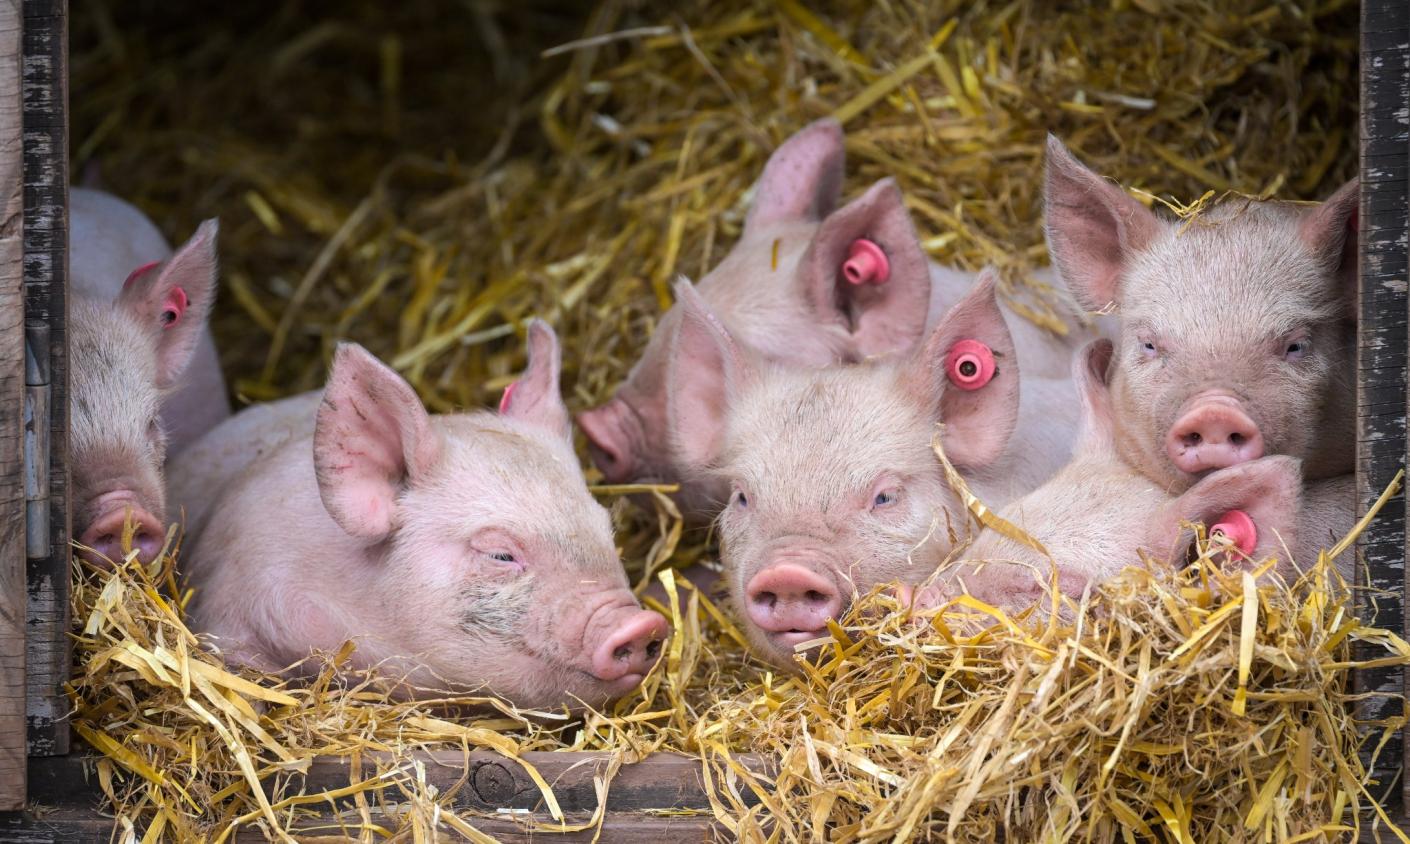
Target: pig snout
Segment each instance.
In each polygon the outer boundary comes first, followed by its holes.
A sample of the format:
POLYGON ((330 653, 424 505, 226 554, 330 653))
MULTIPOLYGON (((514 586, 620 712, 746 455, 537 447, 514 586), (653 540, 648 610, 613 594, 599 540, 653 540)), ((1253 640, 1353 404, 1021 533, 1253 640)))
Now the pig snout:
POLYGON ((746 585, 746 610, 749 620, 768 633, 773 640, 786 647, 825 635, 828 620, 839 617, 843 607, 842 596, 830 579, 803 565, 791 562, 776 562, 757 573, 746 585))
POLYGON ((1191 474, 1225 468, 1262 457, 1264 453, 1264 441, 1259 428, 1243 409, 1241 402, 1232 396, 1220 394, 1202 394, 1187 403, 1166 436, 1166 451, 1174 465, 1182 471, 1191 474))
POLYGON ((578 414, 577 421, 587 438, 591 458, 608 483, 623 483, 633 480, 637 475, 636 444, 641 441, 640 424, 631 408, 620 398, 615 398, 601 406, 578 414))
POLYGON ((156 558, 164 543, 164 532, 160 521, 138 503, 134 497, 121 493, 109 493, 96 500, 89 508, 97 514, 79 537, 79 542, 93 552, 84 551, 83 556, 92 563, 101 564, 104 557, 111 562, 123 559, 122 539, 127 522, 131 521, 134 527, 132 546, 141 562, 147 563, 156 558))
POLYGON ((664 617, 652 611, 633 608, 624 610, 613 622, 601 644, 593 651, 591 658, 591 673, 598 679, 609 683, 638 684, 651 669, 659 658, 663 642, 669 633, 669 626, 664 617))

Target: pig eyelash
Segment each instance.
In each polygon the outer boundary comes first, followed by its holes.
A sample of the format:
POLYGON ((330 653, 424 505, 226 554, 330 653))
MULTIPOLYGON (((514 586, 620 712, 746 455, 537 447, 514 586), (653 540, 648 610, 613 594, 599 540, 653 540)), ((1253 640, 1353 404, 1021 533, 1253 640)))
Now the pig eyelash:
POLYGON ((517 562, 515 555, 508 552, 494 552, 489 554, 491 558, 497 561, 512 564, 517 562))

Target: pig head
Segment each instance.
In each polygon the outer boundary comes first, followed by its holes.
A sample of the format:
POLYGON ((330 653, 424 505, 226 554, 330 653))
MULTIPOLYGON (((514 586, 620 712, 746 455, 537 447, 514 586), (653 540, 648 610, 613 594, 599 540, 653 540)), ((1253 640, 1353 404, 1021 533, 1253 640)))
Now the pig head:
MULTIPOLYGON (((882 179, 853 201, 838 209, 844 162, 842 129, 834 120, 819 120, 793 135, 771 156, 757 185, 741 237, 729 254, 694 287, 739 344, 763 359, 810 367, 820 367, 909 348, 924 336, 930 289, 929 266, 894 180, 882 179)), ((667 428, 668 357, 682 318, 679 302, 664 315, 638 363, 608 403, 578 415, 593 458, 609 482, 683 480, 681 457, 672 450, 667 428)), ((683 489, 682 501, 688 511, 713 516, 728 490, 699 480, 683 489)), ((677 371, 674 377, 695 378, 697 373, 677 371)))
POLYGON ((209 510, 205 527, 189 555, 198 592, 192 614, 200 629, 213 635, 231 660, 273 670, 354 639, 353 666, 376 666, 405 679, 405 693, 428 688, 494 692, 526 707, 597 706, 636 687, 656 660, 668 628, 660 615, 642 610, 630 591, 613 540, 609 516, 588 491, 571 446, 571 423, 558 391, 559 349, 549 326, 536 320, 529 327, 530 365, 497 412, 430 416, 406 381, 358 346, 340 345, 310 437, 293 437, 255 462, 209 510))
POLYGON ((1300 459, 1310 480, 1340 475, 1353 470, 1354 354, 1358 189, 1354 180, 1318 206, 1228 198, 1185 224, 1160 218, 1119 188, 1081 165, 1054 137, 1049 139, 1046 191, 1046 225, 1053 258, 1069 288, 1088 310, 1115 307, 1120 323, 1110 380, 1118 445, 1125 460, 1151 480, 1181 492, 1210 472, 1269 455, 1284 454, 1300 459))
POLYGON ((1010 334, 995 300, 993 277, 987 274, 912 353, 845 366, 811 370, 771 363, 739 341, 688 283, 676 286, 683 316, 671 351, 668 405, 672 444, 694 477, 706 477, 728 490, 728 502, 717 522, 728 591, 757 654, 778 666, 793 666, 795 645, 825 635, 828 620, 838 618, 854 595, 886 581, 923 581, 945 556, 968 520, 931 448, 938 424, 947 454, 962 472, 981 475, 998 467, 1018 417, 1019 381, 1010 334))
POLYGON ((1113 353, 1111 342, 1102 339, 1086 346, 1073 371, 1083 398, 1083 430, 1072 460, 1047 483, 999 511, 1000 516, 1021 528, 1037 545, 986 528, 964 554, 965 563, 943 573, 915 599, 920 607, 933 606, 963 591, 1001 607, 1019 610, 1042 600, 1055 572, 1058 590, 1073 598, 1142 559, 1176 567, 1184 565, 1194 536, 1186 525, 1199 522, 1226 535, 1234 561, 1261 561, 1275 555, 1281 559, 1284 575, 1295 575, 1293 560, 1305 566, 1316 560, 1317 542, 1325 542, 1327 529, 1350 528, 1351 500, 1335 496, 1319 508, 1305 508, 1299 460, 1285 456, 1264 457, 1210 473, 1182 494, 1174 494, 1128 466, 1119 454, 1112 396, 1107 385, 1113 353), (1299 545, 1305 527, 1308 542, 1299 545))
POLYGON ((121 558, 124 526, 130 520, 135 528, 132 543, 142 561, 151 561, 163 546, 167 513, 164 477, 167 437, 160 418, 164 402, 179 386, 206 325, 216 286, 216 220, 210 220, 168 261, 135 269, 113 301, 76 293, 70 309, 70 436, 75 536, 92 560, 121 558))

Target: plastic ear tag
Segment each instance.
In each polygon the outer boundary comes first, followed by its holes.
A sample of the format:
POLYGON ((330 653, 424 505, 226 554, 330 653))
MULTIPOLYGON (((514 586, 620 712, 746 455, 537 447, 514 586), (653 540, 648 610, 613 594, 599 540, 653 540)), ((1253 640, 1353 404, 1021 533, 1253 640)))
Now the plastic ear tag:
POLYGON ((842 274, 850 284, 857 285, 871 283, 880 285, 888 281, 890 273, 889 261, 885 253, 877 243, 860 237, 852 243, 847 257, 842 266, 842 274))
POLYGON ((1210 536, 1222 536, 1228 539, 1240 553, 1247 557, 1252 555, 1256 547, 1258 534, 1254 521, 1247 513, 1241 510, 1231 510, 1223 515, 1210 529, 1210 536))
POLYGON ((954 385, 964 390, 977 390, 991 381, 996 371, 996 364, 992 352, 988 346, 978 341, 970 339, 962 339, 953 344, 947 354, 945 366, 947 376, 954 385))
POLYGON ((161 261, 153 261, 138 267, 131 272, 125 280, 123 284, 124 291, 137 280, 149 271, 161 264, 161 261))
POLYGON ((512 382, 505 388, 498 406, 499 413, 503 414, 506 410, 510 403, 512 395, 517 386, 517 382, 512 382))
POLYGON ((187 295, 182 287, 177 286, 172 288, 164 303, 161 317, 164 329, 171 328, 178 323, 190 303, 187 295))

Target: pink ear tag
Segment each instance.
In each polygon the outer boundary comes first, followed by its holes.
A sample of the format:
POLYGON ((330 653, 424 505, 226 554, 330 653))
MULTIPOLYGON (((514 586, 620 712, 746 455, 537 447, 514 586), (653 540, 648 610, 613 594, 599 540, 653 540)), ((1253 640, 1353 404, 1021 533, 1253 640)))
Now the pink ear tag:
POLYGON ((163 306, 162 315, 163 328, 168 329, 176 325, 188 307, 189 301, 187 295, 182 287, 173 287, 167 296, 163 306))
POLYGON ((850 284, 857 285, 871 283, 879 285, 888 281, 890 272, 889 261, 885 253, 877 243, 860 237, 852 243, 847 257, 842 266, 843 275, 850 284))
POLYGON ((1224 514, 1210 529, 1210 536, 1224 536, 1245 556, 1251 556, 1256 548, 1257 538, 1257 530, 1254 522, 1248 514, 1241 510, 1231 510, 1224 514))
POLYGON ((123 289, 125 290, 139 278, 152 269, 158 266, 162 262, 158 261, 153 261, 138 267, 132 271, 123 283, 123 289))
POLYGON ((947 353, 945 367, 948 378, 953 384, 961 389, 970 391, 980 389, 991 381, 996 371, 996 364, 991 350, 987 345, 972 339, 962 339, 953 344, 947 353))
POLYGON ((505 388, 498 406, 499 413, 503 414, 509 405, 513 392, 517 386, 517 382, 512 382, 505 388))

